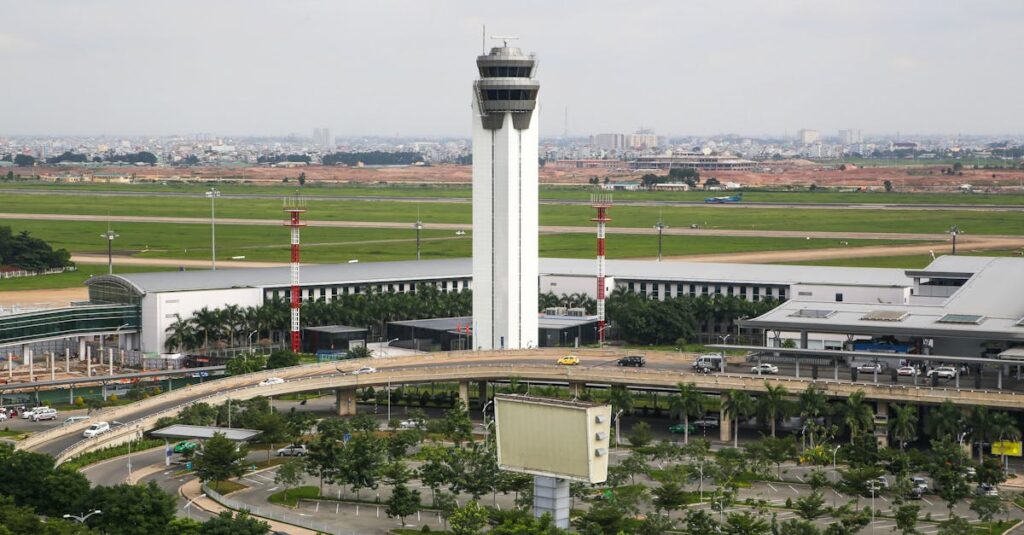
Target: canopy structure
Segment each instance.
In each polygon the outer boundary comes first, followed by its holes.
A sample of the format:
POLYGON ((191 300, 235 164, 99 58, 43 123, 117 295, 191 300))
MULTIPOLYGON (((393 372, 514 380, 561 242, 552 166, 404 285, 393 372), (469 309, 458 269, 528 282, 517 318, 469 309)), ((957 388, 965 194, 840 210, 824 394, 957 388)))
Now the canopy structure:
POLYGON ((239 428, 228 428, 212 426, 201 426, 177 424, 150 432, 151 436, 168 439, 209 439, 218 433, 222 434, 230 440, 238 442, 243 442, 251 439, 260 434, 259 430, 239 428))

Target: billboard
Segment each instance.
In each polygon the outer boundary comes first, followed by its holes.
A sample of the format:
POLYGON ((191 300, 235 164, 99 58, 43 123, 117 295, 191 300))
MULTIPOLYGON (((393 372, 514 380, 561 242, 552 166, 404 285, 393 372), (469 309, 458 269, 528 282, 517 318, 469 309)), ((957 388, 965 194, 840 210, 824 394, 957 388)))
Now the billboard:
POLYGON ((1009 441, 997 441, 992 443, 991 453, 994 455, 1003 455, 1019 457, 1022 457, 1022 443, 1018 441, 1017 442, 1009 441))
POLYGON ((515 395, 500 395, 495 397, 495 424, 498 464, 501 469, 505 470, 592 483, 605 482, 607 473, 611 415, 611 407, 607 405, 515 395))

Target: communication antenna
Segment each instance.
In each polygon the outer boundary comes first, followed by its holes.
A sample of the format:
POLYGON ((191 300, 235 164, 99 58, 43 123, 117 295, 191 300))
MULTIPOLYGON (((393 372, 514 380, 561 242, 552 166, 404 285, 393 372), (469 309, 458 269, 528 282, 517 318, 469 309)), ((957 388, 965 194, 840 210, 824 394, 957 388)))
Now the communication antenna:
POLYGON ((591 199, 591 206, 596 209, 596 216, 591 221, 597 223, 597 299, 598 331, 598 344, 603 345, 605 338, 606 323, 605 318, 605 226, 612 219, 607 215, 607 211, 612 205, 612 194, 592 194, 591 199))
POLYGON ((491 36, 491 39, 496 40, 500 40, 503 42, 503 46, 507 48, 509 44, 509 41, 518 40, 520 36, 491 36))

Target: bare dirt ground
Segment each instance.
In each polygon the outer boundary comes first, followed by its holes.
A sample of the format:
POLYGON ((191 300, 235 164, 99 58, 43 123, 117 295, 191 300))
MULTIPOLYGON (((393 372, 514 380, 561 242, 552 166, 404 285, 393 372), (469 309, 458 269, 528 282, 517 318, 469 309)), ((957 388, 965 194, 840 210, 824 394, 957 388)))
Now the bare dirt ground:
MULTIPOLYGON (((943 165, 906 167, 849 167, 843 170, 804 160, 789 160, 776 162, 764 162, 769 172, 723 171, 702 172, 702 176, 713 176, 724 182, 736 182, 746 186, 818 186, 883 189, 886 179, 899 191, 953 191, 963 184, 971 184, 976 190, 1021 189, 1024 185, 1024 170, 978 170, 965 168, 960 175, 942 174, 943 165)), ((81 168, 40 166, 32 169, 33 174, 46 175, 67 172, 93 174, 104 173, 133 175, 137 181, 190 180, 240 180, 263 185, 281 185, 284 179, 294 182, 300 173, 305 173, 308 182, 379 184, 445 184, 462 185, 470 183, 472 178, 471 166, 445 164, 432 166, 365 168, 352 168, 341 166, 311 166, 291 168, 253 167, 204 167, 186 168, 164 167, 137 167, 81 168)), ((540 168, 540 182, 547 184, 587 184, 592 177, 614 181, 634 180, 651 171, 628 171, 608 169, 576 169, 547 165, 540 168)))
POLYGON ((88 291, 84 286, 79 288, 40 290, 6 291, 0 293, 0 307, 11 307, 17 305, 23 307, 58 307, 67 306, 74 301, 88 301, 88 291))

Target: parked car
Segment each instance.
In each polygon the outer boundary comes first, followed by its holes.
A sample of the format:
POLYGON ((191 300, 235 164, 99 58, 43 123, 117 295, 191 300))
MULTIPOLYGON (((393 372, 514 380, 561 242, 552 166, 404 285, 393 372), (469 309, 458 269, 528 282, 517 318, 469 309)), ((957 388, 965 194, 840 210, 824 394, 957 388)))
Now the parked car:
POLYGON ((404 420, 400 422, 399 427, 401 429, 420 429, 424 427, 422 423, 418 421, 414 420, 404 420))
POLYGON ((276 453, 277 456, 305 456, 307 452, 307 449, 305 445, 297 444, 293 444, 277 450, 276 453))
POLYGON ((80 421, 83 421, 90 418, 89 416, 72 416, 65 419, 62 423, 63 426, 71 425, 76 423, 80 421))
POLYGON ((921 488, 917 487, 912 487, 909 492, 908 497, 914 500, 919 500, 923 498, 924 492, 921 488))
POLYGON ((47 409, 48 407, 43 406, 39 406, 31 409, 25 410, 20 411, 20 417, 23 419, 31 419, 34 413, 39 410, 47 409))
POLYGON ((919 372, 916 367, 910 366, 902 366, 897 369, 897 375, 902 376, 908 376, 912 377, 917 376, 919 372))
POLYGON ((284 379, 277 377, 269 377, 259 383, 259 386, 267 386, 279 384, 283 384, 285 381, 284 379))
POLYGON ((363 367, 358 369, 351 372, 352 375, 358 375, 363 374, 376 373, 377 371, 375 368, 366 366, 368 367, 363 367))
POLYGON ((43 408, 37 410, 33 412, 31 419, 35 422, 46 420, 57 420, 57 410, 50 408, 43 408))
POLYGON ((918 476, 912 476, 910 479, 912 488, 920 490, 922 494, 929 493, 929 486, 927 480, 922 477, 918 476))
POLYGON ((5 421, 9 418, 8 417, 6 410, 0 409, 0 421, 5 421))
POLYGON ((928 371, 926 375, 928 377, 937 377, 941 379, 951 379, 957 377, 957 372, 956 368, 949 366, 941 366, 935 368, 928 371))
POLYGON ((569 366, 576 365, 580 364, 580 358, 574 355, 568 355, 562 357, 557 360, 557 364, 569 366))
POLYGON ((698 428, 717 427, 720 425, 719 418, 715 416, 706 416, 691 422, 693 426, 698 428))
POLYGON ((998 489, 994 486, 987 483, 982 483, 977 486, 975 490, 975 494, 979 496, 999 496, 998 489))
POLYGON ((885 475, 877 477, 875 481, 878 489, 888 489, 890 486, 889 481, 885 475))
POLYGON ((687 432, 687 429, 690 433, 694 433, 694 425, 690 424, 688 427, 682 423, 681 423, 670 426, 668 429, 670 433, 679 434, 687 432))
POLYGON ((645 359, 643 356, 635 355, 629 355, 631 356, 626 356, 618 360, 617 364, 620 366, 643 367, 645 364, 645 359))
POLYGON ((751 368, 751 373, 758 374, 778 374, 779 370, 778 366, 768 363, 763 363, 758 365, 751 368))
POLYGON ((173 452, 181 454, 191 452, 195 450, 198 446, 195 442, 187 441, 182 441, 173 446, 173 452))
POLYGON ((719 354, 704 354, 697 358, 692 365, 693 370, 700 373, 709 373, 716 371, 723 370, 725 361, 723 355, 719 354))
POLYGON ((882 373, 882 366, 880 363, 872 362, 870 363, 864 363, 860 364, 856 367, 859 372, 864 373, 882 373))
POLYGON ((110 426, 108 422, 97 422, 89 426, 83 433, 83 437, 88 438, 93 438, 102 434, 110 431, 110 426))
POLYGON ((972 480, 976 477, 977 473, 976 468, 972 466, 970 466, 965 469, 965 473, 966 477, 968 480, 972 480))

